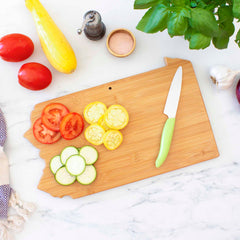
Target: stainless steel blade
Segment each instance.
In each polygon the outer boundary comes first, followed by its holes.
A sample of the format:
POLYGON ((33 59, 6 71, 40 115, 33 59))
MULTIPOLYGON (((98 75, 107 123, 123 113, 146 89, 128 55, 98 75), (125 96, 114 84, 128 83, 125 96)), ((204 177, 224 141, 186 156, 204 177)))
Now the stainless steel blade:
POLYGON ((169 118, 175 118, 178 106, 179 99, 180 97, 182 82, 182 68, 180 65, 177 70, 172 81, 165 105, 164 112, 169 118))

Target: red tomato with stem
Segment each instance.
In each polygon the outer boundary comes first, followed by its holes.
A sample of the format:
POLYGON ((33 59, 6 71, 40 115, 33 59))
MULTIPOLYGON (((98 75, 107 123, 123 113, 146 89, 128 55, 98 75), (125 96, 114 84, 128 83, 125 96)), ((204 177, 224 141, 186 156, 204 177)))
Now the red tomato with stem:
POLYGON ((33 132, 35 139, 41 143, 46 144, 51 144, 57 142, 61 137, 61 136, 60 132, 53 131, 49 129, 42 123, 41 118, 38 118, 34 123, 33 128, 33 132))
POLYGON ((62 120, 60 124, 60 132, 63 138, 67 140, 69 140, 73 139, 77 137, 82 133, 84 126, 84 122, 82 117, 80 114, 73 112, 68 114, 62 119, 62 120))
POLYGON ((42 117, 41 115, 42 123, 49 129, 55 131, 59 131, 60 129, 60 123, 64 116, 68 114, 69 112, 68 108, 62 104, 60 103, 51 103, 47 105, 46 105, 42 112, 42 117))
POLYGON ((13 34, 9 34, 5 36, 0 39, 0 55, 3 60, 11 62, 17 62, 22 61, 26 59, 31 56, 34 50, 34 45, 31 39, 28 37, 22 34, 15 33, 13 34))
POLYGON ((34 62, 30 62, 30 63, 23 64, 18 73, 18 76, 19 84, 24 87, 31 90, 41 90, 47 87, 51 83, 52 79, 52 75, 49 69, 45 66, 39 63, 34 62))

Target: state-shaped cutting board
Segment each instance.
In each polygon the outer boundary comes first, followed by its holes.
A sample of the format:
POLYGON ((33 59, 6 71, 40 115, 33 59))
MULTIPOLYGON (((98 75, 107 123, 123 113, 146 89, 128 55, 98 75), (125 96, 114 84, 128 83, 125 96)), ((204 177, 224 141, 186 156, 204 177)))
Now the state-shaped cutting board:
MULTIPOLYGON (((62 139, 56 143, 48 145, 37 142, 34 137, 32 131, 32 127, 25 133, 25 137, 36 147, 40 150, 40 157, 45 160, 46 165, 38 187, 39 189, 49 193, 53 196, 60 197, 68 195, 73 198, 77 198, 161 174, 214 158, 219 156, 217 147, 199 87, 191 62, 181 59, 176 59, 164 58, 167 66, 88 89, 44 102, 37 104, 31 114, 31 120, 32 124, 39 117, 44 106, 50 103, 55 102, 61 103, 67 106, 71 112, 77 112, 82 114, 85 106, 91 102, 100 101, 109 106, 113 104, 120 104, 124 106, 129 113, 130 119, 129 124, 122 131, 124 139, 122 145, 117 149, 113 151, 109 151, 103 145, 95 147, 99 153, 99 158, 95 164, 97 172, 97 179, 91 184, 86 186, 82 185, 77 182, 69 186, 61 186, 55 181, 54 176, 51 172, 49 166, 49 162, 52 157, 59 154, 64 147, 72 145, 78 147, 89 144, 85 139, 83 134, 73 140, 66 140, 62 139), (159 151, 161 135, 164 123, 167 118, 163 113, 165 103, 172 79, 179 65, 183 66, 183 77, 182 88, 178 110, 176 117, 175 129, 169 154, 163 165, 159 168, 155 168, 155 160, 159 151)), ((89 125, 85 121, 85 126, 89 125)))

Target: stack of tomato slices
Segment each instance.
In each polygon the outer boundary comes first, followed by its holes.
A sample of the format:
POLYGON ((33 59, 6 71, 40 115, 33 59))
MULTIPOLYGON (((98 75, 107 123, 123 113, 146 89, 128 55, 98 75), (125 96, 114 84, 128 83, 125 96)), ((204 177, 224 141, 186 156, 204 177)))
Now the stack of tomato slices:
POLYGON ((83 119, 81 115, 75 112, 70 112, 68 108, 64 105, 60 103, 51 103, 44 107, 42 112, 41 117, 36 120, 33 125, 33 134, 37 141, 44 144, 51 144, 56 142, 62 137, 67 140, 73 139, 79 136, 82 132, 84 127, 84 123, 83 119))

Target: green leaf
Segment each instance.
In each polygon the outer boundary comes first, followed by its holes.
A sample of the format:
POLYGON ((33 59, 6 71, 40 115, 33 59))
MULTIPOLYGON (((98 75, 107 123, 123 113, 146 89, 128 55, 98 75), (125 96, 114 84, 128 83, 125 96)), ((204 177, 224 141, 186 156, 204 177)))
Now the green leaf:
POLYGON ((212 40, 213 43, 216 48, 221 49, 226 49, 228 45, 229 41, 229 37, 214 37, 212 40))
POLYGON ((240 0, 233 0, 233 7, 232 12, 233 10, 233 16, 238 19, 240 19, 240 0))
POLYGON ((232 23, 233 19, 232 12, 232 7, 230 6, 223 6, 218 9, 218 15, 219 17, 218 22, 220 23, 219 26, 219 32, 218 36, 214 37, 212 40, 213 43, 215 47, 219 49, 223 49, 227 48, 229 41, 230 36, 232 36, 235 30, 234 24, 232 23))
POLYGON ((191 14, 190 9, 186 8, 177 8, 177 11, 178 9, 181 13, 181 15, 187 18, 191 18, 191 14))
POLYGON ((218 12, 218 16, 219 18, 218 22, 220 23, 228 21, 232 21, 231 22, 233 21, 232 8, 231 6, 222 6, 224 7, 219 7, 218 12))
POLYGON ((204 34, 199 33, 195 33, 191 35, 189 47, 191 49, 204 49, 208 47, 210 45, 211 41, 211 37, 203 35, 204 34))
POLYGON ((160 4, 158 5, 153 7, 148 10, 138 24, 136 28, 141 31, 148 33, 154 33, 160 31, 162 31, 167 28, 167 24, 169 9, 164 5, 160 4))
POLYGON ((208 7, 209 5, 201 1, 201 3, 200 1, 197 5, 195 2, 195 8, 196 6, 196 5, 201 8, 203 8, 203 9, 208 7))
POLYGON ((190 26, 186 31, 184 35, 185 40, 186 40, 190 41, 192 34, 196 32, 194 31, 190 26))
POLYGON ((192 10, 191 8, 191 13, 192 17, 190 19, 190 26, 198 32, 203 34, 204 35, 212 37, 218 35, 218 25, 213 13, 207 10, 199 8, 193 8, 192 10))
POLYGON ((176 36, 184 35, 188 27, 188 19, 186 18, 190 17, 190 14, 188 10, 184 8, 181 10, 178 9, 172 13, 169 19, 167 24, 168 32, 171 37, 176 36))
POLYGON ((240 48, 240 30, 239 30, 236 36, 236 40, 235 41, 238 45, 240 48))
POLYGON ((195 1, 191 1, 190 4, 191 7, 193 8, 197 7, 197 2, 195 1))
POLYGON ((218 7, 218 4, 214 2, 215 3, 208 4, 203 8, 208 11, 213 12, 216 7, 218 7))
POLYGON ((172 0, 172 3, 176 6, 185 6, 185 0, 172 0))
POLYGON ((168 5, 168 1, 166 0, 135 0, 134 5, 134 9, 145 9, 149 8, 158 4, 163 4, 167 6, 168 5))
POLYGON ((219 33, 218 37, 228 37, 232 36, 235 30, 235 28, 234 24, 230 21, 228 21, 221 23, 219 26, 219 33))

